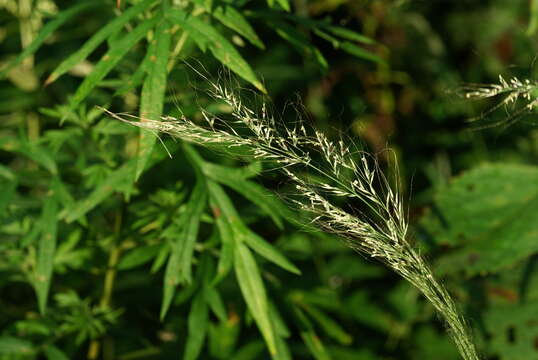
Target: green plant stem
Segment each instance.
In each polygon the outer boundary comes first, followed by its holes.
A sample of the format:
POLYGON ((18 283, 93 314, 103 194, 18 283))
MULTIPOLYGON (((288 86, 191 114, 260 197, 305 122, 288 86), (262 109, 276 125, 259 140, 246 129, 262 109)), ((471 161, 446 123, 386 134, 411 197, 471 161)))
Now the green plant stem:
MULTIPOLYGON (((117 272, 116 267, 119 261, 120 255, 121 257, 122 247, 117 242, 120 236, 122 221, 122 213, 121 210, 116 213, 114 228, 115 237, 112 244, 109 254, 106 273, 104 279, 103 292, 99 304, 100 307, 104 309, 110 306, 117 272)), ((88 360, 96 360, 100 351, 101 345, 98 339, 93 339, 90 343, 87 356, 88 360)))
POLYGON ((189 34, 187 31, 183 31, 171 54, 170 53, 170 57, 169 61, 167 65, 167 71, 170 72, 176 64, 177 63, 177 59, 186 42, 188 38, 189 34))

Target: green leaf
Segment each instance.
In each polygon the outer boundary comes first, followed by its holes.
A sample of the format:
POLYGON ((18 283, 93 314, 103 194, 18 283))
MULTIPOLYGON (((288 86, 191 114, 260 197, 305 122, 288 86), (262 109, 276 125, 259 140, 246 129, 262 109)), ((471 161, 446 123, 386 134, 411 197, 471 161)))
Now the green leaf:
MULTIPOLYGON (((288 0, 276 0, 276 1, 284 10, 289 12, 290 10, 290 5, 288 0)), ((275 0, 267 0, 269 7, 273 8, 275 5, 275 0)))
POLYGON ((125 185, 126 181, 132 173, 132 169, 134 165, 134 161, 132 160, 113 172, 97 187, 93 190, 87 198, 79 202, 75 205, 74 209, 70 209, 65 216, 66 222, 71 222, 76 220, 83 216, 102 202, 107 199, 116 191, 120 188, 125 185))
POLYGON ((273 355, 277 353, 276 339, 273 327, 269 315, 269 309, 265 289, 258 267, 254 258, 249 249, 239 241, 235 246, 234 251, 234 266, 238 283, 249 310, 257 324, 264 338, 270 353, 273 355))
POLYGON ((219 293, 210 283, 206 283, 205 285, 206 297, 206 301, 213 312, 221 322, 227 322, 227 316, 225 307, 221 297, 219 293))
POLYGON ((47 360, 69 360, 69 359, 65 353, 56 347, 52 345, 49 345, 45 347, 44 352, 47 358, 47 360))
POLYGON ((95 6, 104 4, 99 1, 85 1, 85 2, 75 5, 70 8, 55 15, 54 19, 46 24, 37 35, 33 42, 20 53, 16 58, 9 62, 5 68, 0 73, 0 79, 5 78, 9 71, 21 63, 24 59, 33 54, 37 51, 48 37, 57 29, 67 21, 81 12, 95 6))
POLYGON ((9 203, 15 194, 17 187, 17 181, 15 180, 0 178, 0 188, 2 189, 0 192, 0 219, 5 215, 6 209, 9 203))
POLYGON ((303 341, 312 355, 313 355, 316 360, 331 360, 331 358, 325 347, 315 332, 313 327, 311 323, 301 309, 297 306, 293 305, 292 309, 296 319, 300 328, 300 334, 303 341))
MULTIPOLYGON (((28 356, 32 355, 36 351, 33 344, 29 341, 18 338, 6 336, 0 336, 0 355, 13 355, 28 356)), ((5 359, 11 359, 10 357, 5 359)))
POLYGON ((538 330, 534 320, 538 311, 538 302, 532 302, 528 303, 520 303, 516 304, 495 306, 484 313, 484 321, 485 329, 491 337, 489 349, 492 353, 491 355, 497 355, 500 360, 522 360, 533 359, 538 356, 538 350, 536 347, 536 340, 538 337, 538 330))
MULTIPOLYGON (((229 251, 231 246, 225 247, 233 242, 232 238, 243 241, 256 252, 268 260, 289 271, 296 274, 300 274, 300 270, 287 259, 270 244, 249 229, 244 225, 231 201, 222 188, 217 184, 213 182, 208 182, 208 188, 212 198, 212 205, 214 214, 216 214, 216 221, 223 244, 223 251, 229 251)), ((223 265, 219 261, 218 280, 222 278, 221 273, 227 273, 227 266, 223 265)), ((228 256, 228 254, 222 254, 228 256)))
POLYGON ((156 16, 152 18, 144 21, 112 46, 95 66, 92 72, 88 75, 77 89, 70 101, 69 105, 71 110, 73 110, 87 97, 94 87, 98 86, 100 81, 111 71, 131 48, 147 34, 147 32, 155 26, 160 18, 156 16))
MULTIPOLYGON (((229 224, 225 218, 217 214, 215 220, 219 233, 220 238, 222 243, 221 250, 219 257, 219 261, 217 267, 217 273, 212 283, 213 286, 220 282, 223 278, 224 279, 231 269, 233 264, 233 260, 234 242, 233 233, 231 229, 229 224)), ((212 204, 213 210, 218 208, 212 204)), ((220 213, 220 210, 217 211, 220 213)))
POLYGON ((217 324, 211 324, 209 330, 209 351, 212 358, 225 360, 232 359, 236 359, 236 357, 231 356, 237 342, 240 331, 240 318, 232 311, 230 315, 225 321, 221 321, 217 324))
POLYGON ((253 182, 241 179, 238 175, 237 171, 229 171, 233 168, 212 165, 209 167, 205 165, 202 169, 205 175, 212 179, 233 189, 258 206, 267 214, 270 216, 277 226, 281 229, 283 228, 283 223, 281 215, 287 212, 287 209, 274 197, 276 196, 265 189, 265 188, 253 182))
POLYGON ((351 344, 353 339, 351 335, 346 332, 337 322, 328 316, 323 312, 314 306, 307 304, 302 304, 302 308, 307 312, 314 321, 316 321, 321 328, 326 334, 339 342, 344 345, 348 345, 351 344))
POLYGON ((236 210, 231 201, 224 191, 221 186, 216 183, 212 181, 208 181, 207 184, 210 195, 214 205, 213 212, 215 214, 217 219, 223 217, 233 233, 234 231, 233 227, 238 226, 236 225, 242 222, 236 210))
POLYGON ((180 221, 182 229, 181 234, 172 246, 172 249, 165 273, 164 279, 163 298, 161 309, 161 320, 165 317, 174 295, 176 286, 180 283, 191 283, 192 279, 191 271, 191 267, 194 248, 198 234, 200 219, 206 203, 206 191, 203 179, 199 179, 196 184, 187 203, 185 210, 180 221))
POLYGON ((250 66, 239 53, 233 45, 214 28, 210 25, 193 16, 187 17, 185 13, 177 8, 170 11, 170 19, 177 23, 190 33, 195 42, 203 52, 207 47, 216 59, 253 85, 265 94, 266 90, 250 66))
POLYGON ((240 34, 254 45, 261 49, 265 49, 265 46, 259 38, 254 30, 243 15, 233 7, 228 5, 223 5, 218 7, 213 11, 212 16, 219 20, 222 24, 240 34))
POLYGON ((438 267, 441 272, 465 271, 470 275, 481 273, 496 272, 526 258, 538 251, 538 223, 535 218, 538 211, 538 167, 510 164, 486 164, 468 172, 456 179, 447 187, 436 194, 435 211, 430 213, 422 219, 421 226, 429 236, 439 245, 448 245, 458 248, 442 259, 438 267))
POLYGON ((376 55, 350 42, 345 41, 340 44, 340 48, 346 52, 358 58, 367 60, 372 61, 378 63, 386 63, 383 59, 376 55))
POLYGON ((121 30, 123 26, 136 16, 148 8, 155 0, 145 0, 129 8, 115 19, 109 22, 97 32, 76 51, 64 60, 50 75, 45 82, 45 85, 49 84, 53 82, 68 71, 73 67, 81 62, 101 44, 106 39, 121 30))
POLYGON ((58 205, 53 193, 45 199, 40 223, 41 231, 41 236, 37 251, 37 258, 35 272, 35 282, 34 284, 38 300, 39 309, 41 313, 45 315, 48 295, 52 278, 54 258, 56 250, 57 234, 58 205))
POLYGON ((40 165, 52 174, 55 175, 59 172, 54 157, 46 147, 41 146, 35 142, 30 142, 25 139, 23 139, 20 141, 13 139, 13 140, 3 144, 3 148, 8 151, 16 152, 23 155, 27 157, 36 163, 40 165))
POLYGON ((118 270, 126 270, 131 269, 144 264, 148 262, 152 259, 156 257, 162 249, 162 245, 149 245, 145 246, 138 247, 130 251, 122 257, 117 267, 118 270))
POLYGON ((272 262, 276 264, 284 269, 289 271, 295 274, 300 275, 301 273, 299 269, 294 265, 285 257, 269 243, 259 236, 244 226, 240 231, 240 235, 242 240, 253 250, 263 257, 272 262))
POLYGON ((197 359, 201 351, 206 335, 209 323, 209 313, 207 304, 206 304, 204 291, 200 290, 193 299, 190 312, 188 318, 188 333, 183 360, 193 360, 197 359))
POLYGON ((529 11, 530 19, 529 24, 526 32, 528 36, 533 36, 538 28, 538 0, 531 0, 530 3, 530 13, 529 11))
POLYGON ((274 29, 279 36, 293 45, 307 56, 313 56, 316 60, 322 69, 325 70, 328 68, 328 64, 326 60, 319 50, 319 49, 312 45, 306 35, 296 30, 296 29, 284 22, 273 19, 268 20, 268 25, 274 28, 274 29))
POLYGON ((376 42, 373 39, 356 32, 343 27, 328 25, 323 28, 327 30, 333 34, 341 38, 351 41, 359 42, 365 44, 373 44, 376 42))
POLYGON ((253 360, 260 359, 264 350, 264 346, 263 342, 259 341, 253 341, 241 347, 230 359, 239 360, 253 360))
MULTIPOLYGON (((154 120, 160 120, 162 113, 167 80, 167 65, 170 51, 171 37, 171 31, 169 21, 162 21, 156 28, 154 43, 155 41, 155 46, 151 48, 154 52, 150 56, 148 73, 143 86, 141 95, 140 116, 142 122, 147 119, 154 120)), ((154 134, 141 128, 140 130, 137 164, 135 175, 135 180, 138 179, 144 170, 149 158, 156 139, 154 134)))
POLYGON ((232 179, 232 178, 245 180, 252 177, 256 176, 260 174, 262 170, 261 162, 253 162, 246 166, 238 168, 225 166, 208 162, 204 162, 201 165, 202 172, 207 176, 213 179, 217 179, 223 176, 228 179, 232 179))

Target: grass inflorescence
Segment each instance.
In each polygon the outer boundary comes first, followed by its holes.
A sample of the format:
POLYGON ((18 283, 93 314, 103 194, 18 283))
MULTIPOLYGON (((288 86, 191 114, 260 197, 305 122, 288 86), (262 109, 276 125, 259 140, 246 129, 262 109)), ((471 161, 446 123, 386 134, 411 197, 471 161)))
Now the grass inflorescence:
POLYGON ((263 103, 259 111, 245 105, 238 93, 218 83, 212 83, 209 92, 211 96, 227 105, 231 110, 231 119, 226 120, 202 109, 205 122, 202 126, 183 116, 179 118, 165 117, 159 120, 134 121, 112 114, 116 118, 136 126, 160 133, 165 133, 185 141, 206 146, 216 145, 220 147, 246 149, 248 155, 255 159, 271 162, 293 182, 298 197, 293 200, 302 210, 310 214, 313 222, 323 230, 339 235, 351 249, 381 261, 416 287, 431 303, 446 322, 449 332, 464 360, 479 360, 468 325, 448 292, 435 277, 425 261, 407 239, 408 221, 399 191, 394 191, 372 156, 364 152, 352 152, 342 141, 332 142, 320 131, 308 131, 300 120, 293 128, 285 127, 270 114, 263 103), (338 205, 337 198, 345 198, 359 203, 362 210, 355 212, 345 210, 338 205))

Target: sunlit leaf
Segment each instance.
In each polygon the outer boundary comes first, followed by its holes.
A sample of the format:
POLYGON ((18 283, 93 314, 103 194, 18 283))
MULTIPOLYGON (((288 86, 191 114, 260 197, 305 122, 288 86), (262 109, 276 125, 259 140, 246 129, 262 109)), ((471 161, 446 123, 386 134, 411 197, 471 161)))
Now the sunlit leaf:
POLYGON ((69 103, 71 110, 73 110, 82 102, 99 83, 118 63, 129 50, 147 34, 147 32, 155 26, 159 20, 158 17, 153 17, 144 21, 111 47, 95 66, 92 72, 87 76, 85 78, 74 94, 69 103))
MULTIPOLYGON (((143 86, 141 95, 140 114, 141 122, 147 119, 154 120, 160 120, 162 113, 167 80, 167 65, 169 57, 171 40, 170 24, 166 21, 162 21, 156 28, 153 51, 149 58, 148 73, 143 86)), ((139 140, 137 163, 135 178, 136 180, 142 174, 149 158, 156 139, 155 135, 141 128, 139 140)))
POLYGON ((228 5, 223 5, 218 7, 213 11, 212 16, 219 20, 223 24, 229 28, 235 31, 239 34, 245 38, 254 45, 261 49, 265 49, 265 46, 247 20, 240 12, 233 7, 228 5))
POLYGON ((45 85, 49 84, 53 82, 83 60, 99 46, 102 42, 115 33, 121 31, 122 27, 139 14, 148 8, 155 0, 145 0, 129 8, 115 19, 109 22, 97 32, 75 52, 65 59, 62 62, 50 75, 45 82, 45 85))
POLYGON ((266 89, 260 81, 250 66, 239 53, 233 45, 212 26, 193 16, 187 17, 186 14, 178 9, 172 9, 168 17, 186 29, 190 34, 199 47, 203 50, 208 48, 216 59, 256 87, 256 88, 265 93, 266 89))
POLYGON ((14 59, 0 72, 0 79, 3 79, 9 71, 18 65, 29 56, 36 52, 52 33, 67 21, 81 12, 95 6, 102 5, 103 3, 99 1, 85 1, 55 15, 54 19, 47 23, 40 31, 34 40, 14 59))

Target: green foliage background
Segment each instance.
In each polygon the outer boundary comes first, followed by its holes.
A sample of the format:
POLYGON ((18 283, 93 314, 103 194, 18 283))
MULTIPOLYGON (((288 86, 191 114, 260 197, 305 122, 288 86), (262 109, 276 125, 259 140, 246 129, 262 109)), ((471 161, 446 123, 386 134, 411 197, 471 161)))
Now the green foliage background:
MULTIPOLYGON (((263 1, 159 0, 128 1, 0 0, 0 160, 0 359, 292 359, 455 359, 459 358, 430 307, 413 288, 379 264, 354 253, 333 237, 307 229, 272 191, 290 192, 285 182, 256 163, 245 164, 164 138, 161 145, 155 136, 108 118, 98 106, 151 119, 166 115, 201 119, 200 105, 220 115, 230 110, 204 96, 207 81, 195 73, 193 66, 220 81, 229 81, 229 70, 237 84, 269 95, 278 114, 299 96, 309 124, 329 134, 365 144, 390 171, 393 164, 383 151, 388 145, 395 150, 412 226, 411 240, 422 250, 468 316, 484 359, 517 360, 538 358, 538 279, 536 269, 538 242, 538 131, 532 113, 509 127, 502 126, 506 113, 500 110, 479 121, 501 121, 501 126, 473 131, 466 121, 493 104, 468 102, 450 92, 466 82, 494 83, 499 75, 534 79, 538 1, 274 0, 263 1)), ((282 112, 283 121, 293 121, 294 111, 282 112)))

